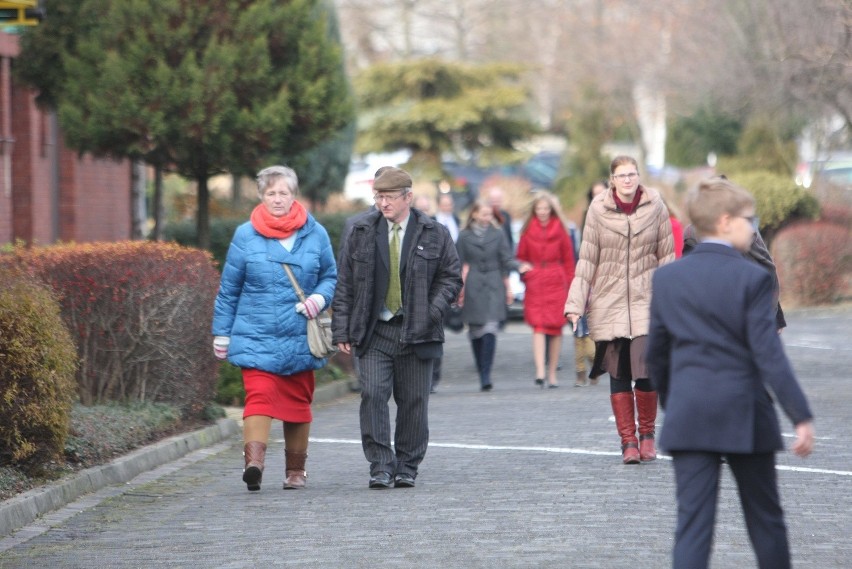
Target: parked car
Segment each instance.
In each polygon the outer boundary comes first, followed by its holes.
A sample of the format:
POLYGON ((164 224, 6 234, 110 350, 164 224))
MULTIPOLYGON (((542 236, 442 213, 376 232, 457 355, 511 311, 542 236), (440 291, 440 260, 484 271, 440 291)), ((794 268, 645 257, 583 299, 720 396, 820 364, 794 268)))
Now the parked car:
POLYGON ((512 271, 509 276, 509 286, 514 300, 512 304, 508 306, 508 318, 511 320, 523 319, 525 288, 525 284, 521 281, 519 273, 516 271, 512 271))
POLYGON ((372 187, 375 170, 383 166, 393 166, 398 167, 409 160, 412 152, 405 150, 388 153, 374 153, 355 157, 351 160, 349 170, 344 183, 344 196, 351 201, 360 200, 366 203, 372 203, 372 187))
POLYGON ((835 154, 825 159, 802 162, 796 167, 795 180, 798 185, 809 188, 818 183, 827 183, 847 189, 852 189, 852 153, 844 152, 835 154))

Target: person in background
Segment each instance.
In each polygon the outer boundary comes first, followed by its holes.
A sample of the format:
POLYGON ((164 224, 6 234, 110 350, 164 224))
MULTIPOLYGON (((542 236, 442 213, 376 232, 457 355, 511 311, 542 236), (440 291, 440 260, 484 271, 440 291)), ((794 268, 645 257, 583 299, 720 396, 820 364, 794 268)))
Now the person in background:
POLYGON ((668 203, 664 200, 668 212, 671 225, 674 244, 674 248, 675 258, 681 258, 683 254, 684 244, 684 229, 683 225, 668 203))
MULTIPOLYGON (((455 212, 454 199, 450 193, 439 193, 437 201, 437 210, 433 218, 447 228, 451 236, 453 243, 457 242, 461 225, 460 219, 455 212)), ((442 369, 442 358, 437 358, 433 366, 431 389, 431 393, 436 393, 441 379, 442 369)))
POLYGON ((811 453, 814 443, 813 415, 786 356, 776 330, 772 276, 741 256, 752 244, 756 225, 754 199, 747 191, 718 176, 702 183, 688 197, 688 212, 701 241, 685 258, 655 271, 646 362, 666 416, 660 438, 660 446, 671 454, 675 477, 678 515, 673 554, 674 569, 706 569, 711 551, 722 463, 727 462, 736 482, 748 533, 759 564, 762 569, 789 569, 790 561, 789 547, 777 483, 775 453, 784 447, 773 400, 773 395, 795 426, 796 437, 791 450, 803 458, 811 453))
POLYGON ((535 365, 535 384, 543 388, 546 382, 550 388, 558 387, 557 370, 562 341, 562 331, 565 321, 562 311, 567 295, 569 286, 574 276, 574 260, 573 247, 556 197, 548 192, 540 191, 535 194, 528 217, 522 229, 516 256, 519 263, 519 269, 526 287, 524 303, 524 319, 533 329, 533 353, 535 365), (546 351, 550 356, 545 371, 546 351))
POLYGON ((496 349, 496 339, 507 318, 507 307, 513 300, 508 281, 509 271, 517 267, 503 231, 496 225, 491 205, 481 200, 473 204, 466 226, 460 233, 457 247, 462 270, 463 288, 457 303, 462 307, 462 318, 469 328, 468 334, 480 380, 481 391, 492 390, 491 371, 496 349))
POLYGON ((512 219, 510 213, 504 209, 504 204, 505 198, 503 189, 498 186, 492 186, 488 192, 488 200, 493 212, 494 218, 506 235, 511 251, 514 252, 515 246, 512 224, 512 219))
POLYGON ((590 333, 596 344, 595 362, 590 376, 595 377, 607 371, 610 376, 611 403, 621 444, 623 464, 635 464, 656 459, 654 438, 657 409, 657 395, 650 382, 645 363, 645 348, 647 339, 651 290, 651 276, 657 267, 674 260, 673 238, 667 210, 658 192, 641 185, 637 161, 629 156, 618 156, 611 162, 610 169, 613 188, 601 194, 592 201, 587 214, 577 270, 563 311, 576 332, 582 315, 587 311, 590 333), (638 411, 639 440, 636 436, 636 417, 638 411))
MULTIPOLYGON (((763 267, 772 277, 776 309, 775 315, 776 319, 776 326, 779 333, 787 326, 786 320, 779 300, 780 294, 780 281, 777 274, 777 270, 768 248, 761 235, 759 229, 756 228, 749 249, 744 252, 745 257, 763 267)), ((688 225, 684 231, 684 243, 683 254, 686 255, 692 251, 698 243, 698 239, 695 229, 693 225, 688 225)), ((727 179, 723 174, 721 179, 727 179)))
POLYGON ((359 412, 363 451, 371 467, 368 487, 374 489, 414 487, 418 469, 428 447, 428 404, 434 358, 441 357, 444 335, 442 319, 450 305, 457 297, 462 285, 456 249, 446 228, 412 207, 411 176, 399 168, 385 168, 374 181, 374 200, 379 209, 355 221, 338 257, 339 275, 332 305, 333 340, 343 354, 355 354, 360 360, 361 403, 359 412), (397 411, 392 445, 389 405, 391 395, 395 401, 397 411))
MULTIPOLYGON (((598 384, 600 376, 588 377, 588 371, 592 368, 595 352, 595 344, 590 335, 587 318, 585 312, 579 319, 577 327, 573 334, 574 338, 575 369, 576 373, 575 387, 598 384), (587 371, 587 361, 589 369, 587 371)), ((595 197, 608 189, 609 185, 607 180, 600 180, 591 185, 587 193, 588 205, 582 216, 584 224, 588 208, 595 197)), ((582 236, 580 233, 575 240, 572 234, 575 250, 575 259, 579 259, 579 254, 582 236)))
POLYGON ((458 240, 461 224, 459 217, 456 214, 454 208, 454 199, 450 193, 440 193, 437 199, 437 211, 434 216, 434 219, 446 227, 448 230, 454 243, 458 240))
POLYGON ((432 215, 433 211, 433 202, 432 198, 424 194, 420 194, 414 197, 413 207, 418 210, 427 215, 432 215))
POLYGON ((283 421, 286 463, 284 489, 305 488, 307 474, 305 468, 312 415, 311 406, 315 385, 314 370, 323 367, 327 360, 312 356, 307 341, 307 321, 316 317, 331 300, 336 283, 337 274, 333 251, 327 232, 296 199, 299 187, 296 173, 287 166, 270 166, 257 174, 258 194, 262 202, 252 212, 250 221, 237 228, 228 251, 215 304, 212 328, 215 356, 241 368, 246 394, 243 416, 245 467, 242 478, 250 492, 260 490, 268 438, 273 418, 283 421), (301 287, 309 296, 301 303, 284 269, 283 264, 289 265, 301 287))

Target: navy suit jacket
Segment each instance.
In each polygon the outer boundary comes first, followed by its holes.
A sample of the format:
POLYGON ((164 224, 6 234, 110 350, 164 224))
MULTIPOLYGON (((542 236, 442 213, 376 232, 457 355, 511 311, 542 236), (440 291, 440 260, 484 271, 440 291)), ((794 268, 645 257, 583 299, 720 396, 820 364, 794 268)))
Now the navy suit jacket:
POLYGON ((807 401, 794 375, 777 332, 772 278, 765 270, 744 258, 737 250, 721 244, 701 243, 689 255, 656 270, 653 277, 650 329, 646 358, 652 380, 666 415, 658 443, 666 451, 702 451, 726 453, 756 453, 773 452, 783 448, 777 416, 768 388, 774 393, 787 416, 795 424, 812 418, 807 401))

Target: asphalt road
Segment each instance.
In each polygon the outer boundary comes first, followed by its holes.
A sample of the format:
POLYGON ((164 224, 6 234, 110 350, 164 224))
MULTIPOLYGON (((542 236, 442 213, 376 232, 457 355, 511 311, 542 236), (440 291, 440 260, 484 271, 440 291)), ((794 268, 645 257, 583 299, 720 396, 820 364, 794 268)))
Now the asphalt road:
MULTIPOLYGON (((241 441, 237 436, 152 470, 123 485, 103 488, 0 540, 0 568, 154 567, 231 568, 256 567, 342 568, 439 567, 486 568, 533 567, 588 568, 668 568, 676 513, 671 463, 664 458, 638 466, 622 466, 605 382, 593 387, 573 388, 573 345, 569 336, 562 352, 561 389, 541 390, 533 386, 531 338, 524 324, 512 323, 498 340, 493 392, 480 393, 466 335, 449 335, 442 384, 430 403, 431 444, 414 489, 368 490, 368 467, 360 448, 357 395, 346 396, 316 408, 308 464, 308 490, 283 492, 283 442, 278 430, 270 444, 263 490, 249 494, 241 480, 241 441)), ((849 419, 852 408, 852 307, 789 312, 784 343, 817 417, 817 449, 805 461, 787 453, 779 453, 779 479, 795 567, 824 569, 852 567, 852 426, 849 419)), ((755 567, 731 475, 723 475, 712 568, 755 567)), ((792 427, 784 417, 781 425, 787 441, 792 439, 792 427)))

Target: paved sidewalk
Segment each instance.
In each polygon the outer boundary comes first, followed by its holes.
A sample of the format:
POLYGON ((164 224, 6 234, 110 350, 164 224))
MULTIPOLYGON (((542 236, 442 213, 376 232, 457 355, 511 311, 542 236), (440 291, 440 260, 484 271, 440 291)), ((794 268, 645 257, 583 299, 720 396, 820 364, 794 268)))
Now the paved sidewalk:
MULTIPOLYGON (((309 487, 304 491, 283 491, 283 442, 277 429, 270 445, 262 492, 248 493, 241 481, 241 441, 237 435, 154 469, 122 485, 102 488, 0 540, 0 568, 38 567, 297 567, 301 568, 482 567, 668 568, 675 515, 674 486, 670 461, 664 459, 638 466, 622 466, 606 385, 573 389, 573 345, 569 336, 562 351, 562 388, 553 390, 534 388, 530 336, 524 325, 512 323, 498 339, 494 392, 480 393, 466 335, 449 335, 442 383, 430 403, 431 445, 414 489, 367 490, 368 468, 359 443, 356 394, 317 406, 308 461, 309 487)), ((849 411, 852 407, 852 348, 849 344, 852 307, 832 310, 792 311, 783 339, 817 416, 818 446, 814 456, 803 461, 787 453, 779 454, 779 478, 796 568, 847 568, 852 557, 852 453, 849 411)), ((755 567, 730 474, 724 473, 712 568, 755 567)), ((781 428, 788 438, 793 431, 785 418, 781 428)))

